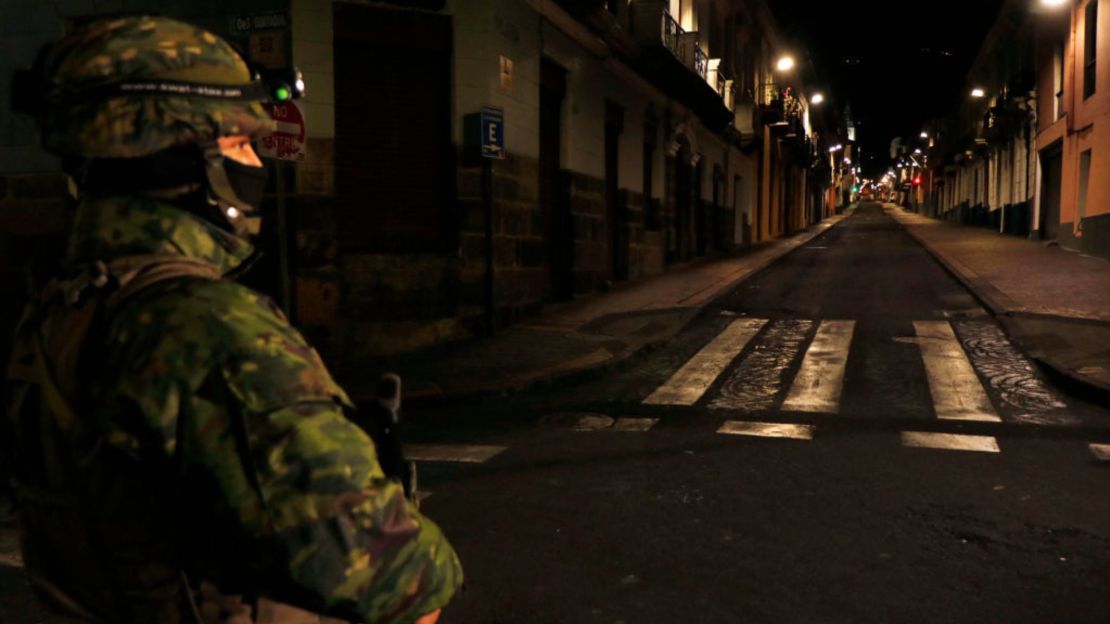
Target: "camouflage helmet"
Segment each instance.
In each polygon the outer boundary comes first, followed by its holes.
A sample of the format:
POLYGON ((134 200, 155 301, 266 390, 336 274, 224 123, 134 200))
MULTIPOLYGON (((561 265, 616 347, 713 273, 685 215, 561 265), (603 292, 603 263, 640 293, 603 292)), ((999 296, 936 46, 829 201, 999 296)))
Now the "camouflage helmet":
POLYGON ((265 99, 242 87, 252 86, 252 73, 243 57, 223 39, 197 26, 164 17, 136 16, 98 20, 87 24, 47 49, 38 61, 43 102, 38 111, 45 148, 60 155, 87 158, 129 158, 146 156, 177 145, 212 142, 221 136, 238 135, 254 136, 273 130, 274 123, 260 102, 265 99), (166 85, 180 85, 179 90, 165 89, 166 85))

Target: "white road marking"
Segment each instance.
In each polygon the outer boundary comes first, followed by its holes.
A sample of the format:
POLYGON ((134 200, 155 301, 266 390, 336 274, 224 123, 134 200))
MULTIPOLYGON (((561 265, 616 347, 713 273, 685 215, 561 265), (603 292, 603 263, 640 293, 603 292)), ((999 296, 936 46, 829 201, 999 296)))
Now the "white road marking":
POLYGON ((659 418, 618 418, 612 428, 613 431, 636 432, 644 432, 649 431, 653 426, 659 422, 659 418))
POLYGON ((463 445, 441 444, 411 444, 405 445, 404 450, 406 458, 413 461, 432 462, 483 463, 504 451, 508 447, 492 445, 463 445))
POLYGON ((936 414, 939 419, 1002 422, 993 406, 949 322, 945 321, 915 321, 914 325, 925 367, 936 414))
POLYGON ((854 331, 855 321, 846 320, 822 321, 807 351, 782 408, 786 410, 820 413, 838 413, 848 357, 854 331))
POLYGON ((816 323, 808 320, 780 320, 771 324, 744 358, 726 374, 714 397, 708 404, 709 408, 749 413, 772 409, 779 401, 787 372, 801 353, 804 346, 809 340, 811 332, 816 323))
POLYGON ((1093 443, 1088 445, 1090 450, 1097 460, 1104 462, 1110 461, 1110 444, 1097 444, 1093 443))
POLYGON ((659 418, 614 418, 598 414, 582 415, 573 427, 574 431, 585 432, 608 431, 631 432, 646 432, 659 422, 659 418))
POLYGON ((653 405, 694 405, 722 372, 767 322, 763 319, 740 319, 733 322, 713 340, 688 361, 666 382, 645 399, 642 403, 653 405))
POLYGON ((811 440, 813 436, 814 426, 803 424, 773 423, 766 423, 743 421, 726 421, 716 432, 720 434, 763 437, 785 438, 803 440, 811 440))
POLYGON ((901 436, 903 445, 908 447, 966 451, 999 453, 1000 451, 995 437, 931 432, 902 432, 901 436))

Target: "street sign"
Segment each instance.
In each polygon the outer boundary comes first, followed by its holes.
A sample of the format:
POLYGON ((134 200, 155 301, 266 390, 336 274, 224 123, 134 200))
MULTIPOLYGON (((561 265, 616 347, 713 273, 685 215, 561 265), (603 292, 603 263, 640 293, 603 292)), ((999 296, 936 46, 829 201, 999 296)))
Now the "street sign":
POLYGON ((287 14, 283 12, 262 12, 254 14, 233 16, 231 19, 232 30, 237 34, 242 34, 260 30, 289 29, 289 19, 287 14))
POLYGON ((481 110, 480 117, 481 154, 483 158, 504 159, 504 115, 502 109, 486 107, 481 110))
POLYGON ((290 101, 280 104, 274 104, 271 109, 271 116, 276 121, 277 129, 271 134, 262 137, 259 142, 259 156, 282 160, 298 161, 303 159, 305 154, 305 127, 303 115, 295 102, 290 101))

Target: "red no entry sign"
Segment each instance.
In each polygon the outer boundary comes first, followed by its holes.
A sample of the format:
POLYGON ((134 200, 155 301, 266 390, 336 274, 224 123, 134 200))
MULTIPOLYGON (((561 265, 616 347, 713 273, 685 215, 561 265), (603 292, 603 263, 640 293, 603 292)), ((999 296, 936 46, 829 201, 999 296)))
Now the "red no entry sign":
POLYGON ((262 137, 259 142, 259 154, 264 157, 295 161, 303 159, 305 152, 305 125, 303 116, 299 108, 292 100, 288 102, 273 105, 271 109, 271 116, 275 120, 277 127, 272 134, 262 137))

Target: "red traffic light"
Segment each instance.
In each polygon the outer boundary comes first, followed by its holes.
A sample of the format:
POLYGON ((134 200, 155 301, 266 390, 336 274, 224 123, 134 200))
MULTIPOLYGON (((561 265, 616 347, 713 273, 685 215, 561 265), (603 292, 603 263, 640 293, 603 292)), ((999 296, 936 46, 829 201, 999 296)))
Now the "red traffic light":
POLYGON ((920 186, 921 182, 921 178, 920 176, 916 176, 913 180, 913 185, 916 186, 920 186))

